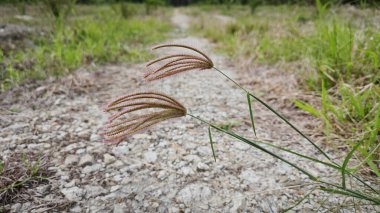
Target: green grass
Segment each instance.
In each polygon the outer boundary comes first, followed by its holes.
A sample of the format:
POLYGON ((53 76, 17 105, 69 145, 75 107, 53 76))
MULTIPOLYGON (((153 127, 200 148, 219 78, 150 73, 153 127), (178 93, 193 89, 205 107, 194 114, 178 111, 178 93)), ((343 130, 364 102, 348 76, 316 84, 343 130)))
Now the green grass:
POLYGON ((194 22, 193 31, 207 37, 218 44, 219 50, 233 57, 254 58, 253 63, 266 65, 277 66, 281 69, 288 69, 297 73, 305 89, 318 92, 319 105, 314 106, 301 101, 295 101, 295 105, 321 120, 324 124, 327 144, 332 133, 340 136, 342 141, 352 147, 356 144, 361 143, 355 154, 360 166, 366 165, 370 168, 372 173, 380 177, 380 173, 378 169, 380 157, 379 140, 378 136, 380 132, 379 124, 380 116, 379 108, 380 98, 380 28, 373 20, 380 15, 375 9, 361 9, 355 8, 353 12, 344 7, 329 7, 321 5, 317 8, 306 6, 263 6, 256 8, 254 14, 250 13, 249 8, 234 7, 228 11, 224 7, 218 8, 201 8, 208 13, 229 15, 234 18, 235 22, 223 23, 208 17, 198 10, 199 19, 194 22))
POLYGON ((148 57, 148 53, 144 50, 146 44, 150 44, 163 39, 170 28, 164 13, 159 11, 149 16, 143 15, 144 7, 139 5, 134 5, 133 8, 134 13, 129 16, 125 5, 118 9, 119 5, 113 5, 111 6, 78 6, 74 13, 68 17, 63 19, 55 19, 51 16, 43 15, 38 19, 46 19, 51 20, 44 23, 38 23, 35 25, 47 25, 49 30, 48 35, 44 37, 36 36, 33 39, 35 46, 34 48, 14 50, 6 53, 0 52, 0 65, 3 65, 5 69, 0 76, 0 83, 2 91, 9 89, 13 86, 30 79, 43 79, 48 76, 65 74, 81 66, 88 64, 98 64, 124 62, 132 62, 144 60, 148 57))

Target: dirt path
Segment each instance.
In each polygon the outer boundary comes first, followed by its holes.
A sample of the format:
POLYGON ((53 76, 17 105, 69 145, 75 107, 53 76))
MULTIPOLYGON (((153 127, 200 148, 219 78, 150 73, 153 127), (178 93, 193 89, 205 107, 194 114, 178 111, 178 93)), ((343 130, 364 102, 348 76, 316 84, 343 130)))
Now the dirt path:
MULTIPOLYGON (((30 153, 44 153, 51 156, 52 165, 49 169, 56 172, 56 178, 49 184, 27 192, 36 198, 12 204, 12 211, 43 211, 50 208, 69 210, 75 212, 89 211, 93 212, 234 212, 251 209, 255 212, 276 212, 291 205, 311 187, 301 185, 307 182, 307 177, 276 160, 243 144, 225 136, 214 134, 218 162, 214 163, 208 140, 207 127, 188 117, 163 123, 144 133, 136 135, 117 147, 104 145, 96 132, 107 117, 100 109, 111 98, 133 91, 146 89, 162 91, 175 97, 185 105, 194 114, 202 117, 207 120, 222 124, 236 123, 235 131, 247 133, 251 131, 244 121, 248 120, 248 113, 244 95, 239 89, 234 87, 215 71, 191 72, 148 84, 142 81, 143 65, 123 65, 121 66, 106 66, 94 72, 83 70, 61 80, 47 81, 42 85, 27 86, 2 95, 0 107, 0 151, 5 157, 16 151, 30 153), (16 112, 4 111, 11 108, 16 112), (244 120, 237 124, 235 120, 244 120)), ((258 124, 258 134, 260 138, 280 140, 282 144, 309 154, 315 154, 314 149, 306 144, 261 108, 255 114, 258 124)), ((189 24, 189 18, 175 11, 172 21, 178 27, 172 39, 167 42, 192 44, 209 52, 215 63, 233 77, 237 77, 234 69, 228 66, 228 61, 221 56, 212 53, 212 45, 205 39, 185 36, 189 24)), ((315 173, 328 172, 324 167, 305 166, 315 173)), ((307 201, 302 208, 311 210, 316 204, 307 201)), ((294 157, 286 156, 295 161, 294 157)), ((298 161, 302 165, 306 162, 298 161)))

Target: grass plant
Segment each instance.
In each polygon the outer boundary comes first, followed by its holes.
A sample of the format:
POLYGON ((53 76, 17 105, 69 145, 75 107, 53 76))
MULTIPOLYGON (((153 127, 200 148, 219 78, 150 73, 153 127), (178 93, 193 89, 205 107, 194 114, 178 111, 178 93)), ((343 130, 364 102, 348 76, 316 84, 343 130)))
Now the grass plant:
MULTIPOLYGON (((367 181, 355 174, 353 169, 348 167, 348 163, 352 158, 355 152, 362 147, 363 143, 357 143, 344 159, 343 163, 340 164, 327 154, 322 148, 266 102, 242 86, 236 81, 215 66, 211 59, 203 52, 193 47, 179 44, 158 45, 158 48, 181 48, 193 52, 185 55, 173 54, 159 58, 147 64, 148 67, 156 63, 160 63, 159 69, 149 70, 147 75, 145 76, 147 80, 151 80, 149 74, 157 74, 161 77, 153 78, 155 80, 193 70, 197 71, 209 69, 219 73, 230 81, 243 91, 247 97, 249 114, 254 135, 256 134, 253 112, 252 99, 270 111, 300 135, 317 150, 320 155, 324 157, 322 161, 312 156, 308 156, 291 150, 287 148, 270 144, 263 142, 258 139, 249 139, 228 129, 222 128, 186 111, 182 105, 178 106, 180 116, 172 116, 177 117, 187 115, 199 121, 208 126, 208 134, 213 155, 214 160, 217 161, 212 134, 212 130, 228 135, 233 138, 249 145, 287 164, 305 175, 318 186, 320 190, 333 194, 346 196, 369 202, 374 205, 380 205, 380 192, 367 181), (334 182, 321 176, 316 175, 298 165, 297 162, 292 162, 268 148, 275 148, 281 152, 285 152, 310 161, 310 163, 322 164, 333 169, 341 175, 340 182, 334 182), (349 187, 346 183, 347 177, 359 183, 349 187), (193 65, 199 63, 203 66, 199 66, 193 65), (175 63, 179 61, 184 63, 175 63)), ((130 120, 135 120, 135 117, 129 115, 131 104, 124 105, 123 100, 134 96, 127 95, 117 99, 106 107, 111 110, 116 103, 116 109, 121 110, 117 116, 125 115, 127 117, 117 125, 126 125, 127 133, 131 129, 139 129, 146 126, 150 126, 150 118, 130 125, 130 120)), ((177 105, 177 101, 165 95, 162 96, 164 102, 169 101, 167 105, 162 103, 162 108, 169 110, 177 105)), ((135 101, 138 106, 146 104, 148 108, 151 103, 144 103, 145 97, 137 95, 135 101)), ((120 142, 130 135, 124 133, 118 142, 120 142)), ((151 117, 150 113, 140 115, 140 117, 151 117)), ((162 118, 167 118, 164 116, 156 121, 160 122, 162 118)), ((112 121, 116 116, 111 116, 112 121)), ((302 203, 302 200, 296 204, 302 203)))
POLYGON ((322 121, 326 138, 326 143, 331 144, 331 135, 339 135, 339 141, 333 141, 335 146, 339 143, 343 143, 348 147, 347 152, 358 143, 362 144, 358 149, 360 154, 354 156, 361 162, 366 161, 360 167, 366 175, 380 177, 379 168, 380 152, 379 147, 380 139, 373 135, 379 135, 380 130, 377 124, 380 99, 380 68, 379 64, 380 56, 380 40, 379 26, 373 22, 379 15, 376 9, 366 9, 338 7, 316 1, 316 7, 291 5, 283 6, 259 6, 252 15, 248 9, 232 8, 230 12, 226 12, 223 8, 212 9, 208 8, 203 9, 208 12, 230 15, 236 21, 222 24, 218 21, 207 21, 214 24, 207 24, 202 12, 198 12, 200 18, 194 22, 193 30, 209 38, 218 44, 219 50, 233 57, 237 60, 252 61, 251 65, 258 64, 274 66, 294 72, 298 75, 301 83, 300 87, 317 94, 318 105, 299 100, 295 101, 296 106, 316 117, 322 121), (354 13, 346 13, 350 9, 354 10, 354 13), (237 14, 235 10, 244 11, 237 14))
MULTIPOLYGON (((144 45, 156 42, 164 37, 165 33, 169 30, 170 26, 167 21, 164 14, 156 18, 152 16, 141 15, 137 15, 130 17, 121 10, 113 10, 111 6, 86 6, 75 9, 79 11, 72 16, 58 18, 49 23, 44 23, 48 26, 51 26, 51 30, 46 37, 34 37, 35 47, 24 50, 16 50, 5 52, 0 52, 0 65, 4 67, 1 72, 0 77, 1 92, 26 80, 37 79, 43 79, 49 76, 61 75, 69 72, 81 66, 91 64, 99 64, 121 62, 131 62, 144 60, 149 56, 148 52, 144 51, 144 45)), ((143 11, 143 6, 134 5, 137 11, 143 11)))

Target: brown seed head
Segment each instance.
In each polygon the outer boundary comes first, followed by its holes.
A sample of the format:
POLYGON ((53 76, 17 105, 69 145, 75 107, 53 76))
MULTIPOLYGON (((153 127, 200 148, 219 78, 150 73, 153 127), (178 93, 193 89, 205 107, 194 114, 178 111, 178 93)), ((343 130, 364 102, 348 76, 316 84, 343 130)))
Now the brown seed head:
POLYGON ((145 66, 151 69, 145 74, 144 78, 150 81, 159 79, 173 75, 179 73, 192 70, 200 70, 211 69, 214 65, 211 59, 205 54, 199 50, 193 47, 185 45, 177 44, 166 44, 160 45, 153 48, 153 50, 163 48, 177 47, 189 50, 193 53, 191 54, 175 54, 159 58, 152 61, 145 66), (154 66, 154 68, 151 67, 154 66))
POLYGON ((104 141, 109 143, 118 144, 127 137, 138 132, 142 131, 155 124, 168 119, 185 116, 186 114, 186 108, 174 99, 164 94, 153 92, 141 92, 127 95, 118 98, 107 105, 104 109, 105 112, 118 111, 109 117, 109 122, 103 128, 100 133, 104 138, 104 141), (131 113, 140 113, 134 115, 131 113))

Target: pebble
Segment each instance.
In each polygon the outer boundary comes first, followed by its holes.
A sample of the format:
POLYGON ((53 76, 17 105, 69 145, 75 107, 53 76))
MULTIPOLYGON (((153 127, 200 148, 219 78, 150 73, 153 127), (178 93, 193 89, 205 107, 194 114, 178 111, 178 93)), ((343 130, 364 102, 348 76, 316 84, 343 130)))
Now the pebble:
POLYGON ((149 163, 153 163, 156 162, 157 158, 157 153, 155 152, 149 151, 145 153, 144 152, 144 156, 145 160, 149 163))
POLYGON ((70 201, 80 201, 83 197, 85 194, 85 190, 82 189, 77 187, 73 187, 69 188, 65 188, 60 191, 64 194, 64 196, 70 201))
POLYGON ((92 155, 88 154, 85 154, 85 155, 81 157, 78 165, 82 167, 90 165, 94 163, 94 159, 92 155))
POLYGON ((103 155, 104 163, 107 165, 115 162, 116 160, 117 159, 113 156, 107 153, 103 155))
POLYGON ((79 160, 79 159, 78 155, 69 155, 67 156, 66 157, 64 163, 66 166, 70 166, 78 162, 79 160))

